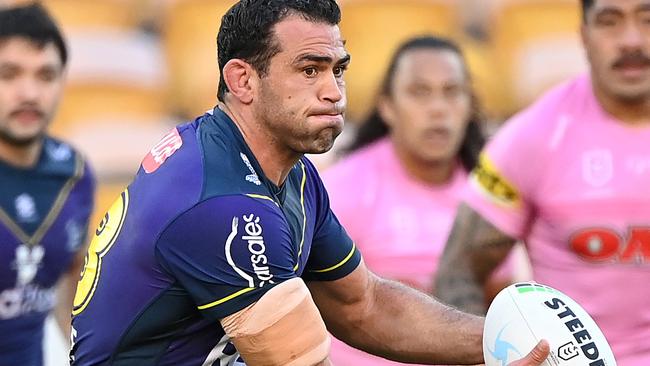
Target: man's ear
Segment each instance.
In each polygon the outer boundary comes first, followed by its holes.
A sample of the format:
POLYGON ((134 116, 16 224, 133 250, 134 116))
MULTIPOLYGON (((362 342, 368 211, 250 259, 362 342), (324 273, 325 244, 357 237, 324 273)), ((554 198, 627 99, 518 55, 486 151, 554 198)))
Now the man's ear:
POLYGON ((222 71, 224 79, 230 93, 243 104, 249 104, 253 101, 255 80, 256 73, 250 64, 240 59, 230 59, 224 66, 222 71))
POLYGON ((397 118, 395 111, 393 102, 390 97, 383 95, 379 95, 377 103, 377 109, 381 117, 385 122, 388 126, 390 130, 396 122, 397 118))

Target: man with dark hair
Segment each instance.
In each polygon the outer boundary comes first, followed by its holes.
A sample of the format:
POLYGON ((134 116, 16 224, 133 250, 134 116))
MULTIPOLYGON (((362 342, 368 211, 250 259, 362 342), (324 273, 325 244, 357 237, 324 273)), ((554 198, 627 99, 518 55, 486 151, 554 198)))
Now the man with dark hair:
POLYGON ((535 280, 559 289, 583 305, 598 323, 611 345, 619 366, 650 365, 650 314, 647 291, 650 280, 650 111, 650 0, 594 0, 582 2, 584 17, 581 29, 583 43, 591 71, 557 87, 505 124, 484 150, 471 178, 472 186, 459 210, 439 270, 435 287, 440 298, 465 310, 479 313, 483 310, 481 285, 518 239, 526 242, 535 280))
POLYGON ((0 196, 0 304, 0 365, 43 365, 42 349, 44 322, 49 312, 56 306, 57 319, 66 335, 70 330, 70 312, 74 287, 83 263, 83 250, 94 193, 94 177, 81 156, 65 143, 49 137, 46 132, 62 94, 67 56, 65 44, 58 28, 44 9, 37 4, 18 7, 0 8, 0 179, 2 190, 0 196), (56 299, 57 283, 60 299, 56 299))
POLYGON ((587 14, 592 6, 594 5, 594 0, 581 0, 582 10, 583 20, 586 20, 587 18, 587 14))
MULTIPOLYGON (((438 259, 442 254, 468 174, 475 166, 484 141, 480 108, 471 85, 470 73, 460 48, 451 40, 434 36, 417 36, 401 43, 390 59, 371 114, 361 125, 350 148, 351 153, 324 172, 323 178, 330 200, 330 205, 354 242, 364 255, 364 262, 371 271, 385 278, 396 280, 423 291, 431 290, 438 259)), ((398 365, 392 361, 382 360, 334 341, 332 347, 332 359, 336 364, 362 366, 398 365)), ((500 290, 509 283, 513 266, 509 265, 496 273, 486 287, 486 300, 490 300, 500 290)))
MULTIPOLYGON (((172 130, 146 155, 136 177, 109 210, 93 239, 74 301, 72 365, 244 365, 295 366, 330 365, 328 329, 348 343, 384 357, 410 362, 468 364, 482 363, 482 318, 459 312, 405 286, 378 278, 367 270, 355 246, 330 210, 327 194, 313 165, 302 154, 327 152, 342 129, 346 101, 343 75, 350 59, 337 26, 341 14, 334 0, 241 0, 224 15, 218 38, 221 79, 218 106, 211 112, 172 130)), ((543 343, 517 365, 539 365, 548 354, 548 343, 543 343)))

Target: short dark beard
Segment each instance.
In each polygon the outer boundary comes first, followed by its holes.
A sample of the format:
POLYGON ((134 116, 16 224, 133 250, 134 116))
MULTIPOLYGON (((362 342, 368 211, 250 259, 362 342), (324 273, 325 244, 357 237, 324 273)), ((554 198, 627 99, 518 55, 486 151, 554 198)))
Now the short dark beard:
POLYGON ((8 133, 4 130, 0 128, 0 141, 13 147, 21 148, 25 148, 30 146, 42 140, 44 136, 44 132, 41 132, 33 136, 28 137, 24 138, 18 138, 8 133))

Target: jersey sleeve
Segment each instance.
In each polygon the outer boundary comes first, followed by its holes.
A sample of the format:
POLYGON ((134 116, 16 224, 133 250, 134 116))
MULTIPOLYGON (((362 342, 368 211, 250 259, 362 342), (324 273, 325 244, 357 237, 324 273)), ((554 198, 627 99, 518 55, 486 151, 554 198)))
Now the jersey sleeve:
POLYGON ((316 198, 314 202, 318 202, 316 224, 311 251, 305 272, 302 277, 306 280, 319 281, 330 281, 345 277, 357 268, 361 261, 361 254, 331 209, 328 195, 315 169, 310 165, 312 181, 313 194, 316 198))
POLYGON ((91 216, 93 212, 95 204, 96 184, 96 180, 94 172, 88 162, 82 159, 83 167, 81 175, 77 181, 75 189, 79 191, 79 203, 77 213, 80 236, 75 249, 76 252, 85 252, 87 243, 91 216))
POLYGON ((463 201, 475 210, 485 219, 510 237, 521 239, 526 235, 533 210, 533 196, 535 177, 538 177, 541 164, 537 141, 540 137, 535 128, 534 111, 527 111, 509 121, 495 136, 482 151, 477 165, 470 175, 468 187, 463 194, 463 201))
POLYGON ((156 253, 162 266, 174 277, 193 299, 198 309, 207 317, 217 320, 234 313, 255 302, 276 285, 297 276, 293 269, 297 254, 293 248, 289 231, 278 207, 273 202, 240 195, 214 197, 200 203, 181 215, 165 229, 157 243, 156 253))

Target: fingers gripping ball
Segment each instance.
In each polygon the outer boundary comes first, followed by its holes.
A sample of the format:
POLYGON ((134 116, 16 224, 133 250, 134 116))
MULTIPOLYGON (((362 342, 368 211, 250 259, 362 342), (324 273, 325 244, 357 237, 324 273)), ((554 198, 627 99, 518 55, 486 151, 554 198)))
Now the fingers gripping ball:
POLYGON ((533 282, 513 284, 500 292, 489 307, 485 322, 483 343, 484 357, 487 366, 505 366, 514 361, 523 357, 543 338, 549 342, 551 353, 542 366, 615 366, 616 362, 607 340, 595 322, 579 304, 561 292, 550 287, 533 282))

